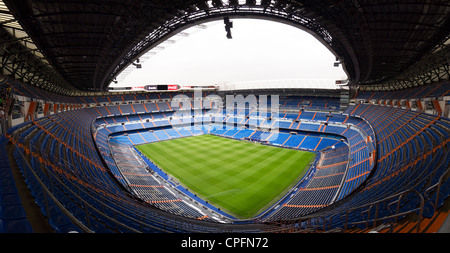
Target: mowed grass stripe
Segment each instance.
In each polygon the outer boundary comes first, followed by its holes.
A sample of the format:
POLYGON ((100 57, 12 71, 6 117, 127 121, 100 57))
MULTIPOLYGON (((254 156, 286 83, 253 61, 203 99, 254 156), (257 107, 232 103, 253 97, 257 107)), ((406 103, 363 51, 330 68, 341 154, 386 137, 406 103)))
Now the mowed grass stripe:
POLYGON ((196 136, 141 145, 136 147, 163 170, 177 178, 186 187, 204 199, 225 210, 239 218, 251 218, 272 204, 290 189, 300 178, 305 173, 310 162, 315 157, 315 153, 280 148, 256 144, 209 135, 196 136))

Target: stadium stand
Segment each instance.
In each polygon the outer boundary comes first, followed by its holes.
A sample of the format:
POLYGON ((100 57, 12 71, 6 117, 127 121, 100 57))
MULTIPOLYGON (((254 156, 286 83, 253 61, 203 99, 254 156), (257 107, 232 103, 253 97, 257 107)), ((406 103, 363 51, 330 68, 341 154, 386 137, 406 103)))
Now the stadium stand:
MULTIPOLYGON (((367 183, 365 188, 361 190, 362 194, 356 197, 351 201, 363 201, 362 197, 368 194, 375 196, 379 199, 386 196, 409 190, 412 185, 418 192, 423 192, 426 187, 427 180, 436 182, 443 173, 448 167, 448 141, 450 140, 443 135, 431 134, 438 127, 446 122, 438 117, 396 108, 368 105, 359 105, 357 109, 355 106, 351 106, 346 110, 356 114, 360 113, 372 125, 377 136, 377 147, 378 152, 377 161, 377 168, 376 172, 367 183), (384 130, 390 128, 390 130, 387 134, 384 130)), ((405 206, 413 206, 417 203, 412 200, 406 200, 412 202, 403 204, 405 206)), ((434 211, 426 210, 424 216, 431 216, 434 211)), ((442 197, 449 196, 447 191, 442 197)))
POLYGON ((123 8, 123 3, 109 2, 108 17, 98 18, 105 10, 102 2, 87 1, 88 13, 61 2, 5 0, 0 11, 3 19, 1 72, 0 89, 11 91, 0 137, 0 233, 33 233, 31 222, 15 181, 24 181, 33 199, 27 201, 37 207, 53 230, 60 233, 187 232, 215 233, 226 232, 392 232, 396 231, 423 232, 434 226, 423 226, 424 221, 430 222, 447 218, 450 189, 449 142, 450 132, 448 47, 448 4, 439 2, 414 3, 375 1, 371 2, 325 1, 233 1, 194 1, 187 3, 130 4, 130 8, 123 8), (198 98, 193 89, 170 91, 108 92, 110 82, 145 51, 186 25, 231 14, 237 16, 260 16, 306 28, 336 55, 335 66, 343 65, 348 78, 334 83, 342 85, 340 90, 302 89, 263 89, 243 91, 279 95, 278 104, 269 100, 266 108, 242 105, 228 109, 235 101, 222 104, 208 96, 214 95, 222 99, 227 95, 236 95, 240 90, 222 90, 213 85, 198 98), (239 220, 193 194, 136 149, 136 145, 205 134, 316 153, 316 157, 303 177, 275 203, 257 216, 247 220, 239 220), (92 45, 79 44, 75 37, 90 38, 92 45), (91 26, 108 32, 100 33, 84 29, 91 26), (83 30, 72 21, 83 20, 83 30))
MULTIPOLYGON (((172 111, 169 103, 148 102, 119 105, 101 105, 53 114, 18 126, 10 130, 12 142, 16 147, 15 158, 22 171, 28 170, 24 157, 28 155, 31 168, 45 168, 46 173, 38 177, 49 185, 57 185, 58 190, 53 193, 67 212, 58 211, 57 204, 50 210, 45 210, 42 190, 36 182, 30 186, 38 204, 54 229, 61 232, 86 230, 96 232, 157 231, 153 224, 153 219, 165 219, 143 207, 147 204, 169 213, 214 223, 213 214, 220 213, 223 220, 230 217, 211 206, 208 215, 191 206, 169 190, 180 186, 166 178, 164 184, 158 183, 148 171, 157 170, 156 166, 135 153, 133 145, 208 133, 238 139, 266 142, 272 145, 320 152, 320 157, 307 174, 285 198, 257 218, 263 222, 277 222, 310 215, 337 202, 344 204, 333 210, 346 210, 358 207, 409 189, 412 183, 420 181, 426 175, 431 183, 436 183, 448 164, 448 120, 418 112, 398 108, 367 104, 350 105, 343 114, 330 112, 312 112, 301 110, 279 114, 279 118, 268 120, 258 120, 259 112, 237 108, 234 115, 225 115, 225 110, 212 110, 203 109, 198 117, 186 116, 172 111), (99 208, 105 199, 114 203, 113 209, 125 213, 122 220, 111 220, 98 212, 88 216, 82 208, 84 203, 79 196, 70 195, 76 190, 89 192, 95 209, 99 208), (145 205, 133 208, 150 216, 150 223, 137 228, 122 221, 133 220, 135 213, 124 212, 135 201, 143 201, 145 205), (279 128, 277 133, 257 130, 258 126, 270 129, 276 122, 279 128), (74 215, 82 225, 70 222, 68 215, 74 215), (213 121, 210 113, 221 120, 213 121), (418 157, 413 164, 410 157, 418 157), (200 126, 192 126, 196 121, 200 126)), ((448 194, 444 185, 437 201, 440 206, 448 194)), ((424 217, 432 217, 436 208, 428 206, 423 211, 424 217)), ((409 210, 418 202, 411 197, 402 207, 409 210)), ((336 219, 335 227, 342 227, 342 214, 336 219)), ((347 220, 346 224, 361 221, 355 213, 354 220, 347 220)), ((305 223, 299 222, 296 226, 301 228, 305 223)), ((198 230, 210 230, 209 225, 198 230)), ((421 191, 426 188, 424 182, 421 191)), ((186 191, 179 187, 180 192, 186 191)))
POLYGON ((361 100, 390 100, 413 99, 424 98, 437 97, 441 97, 445 96, 450 93, 450 81, 443 81, 445 82, 440 82, 432 86, 432 87, 427 85, 420 87, 418 87, 390 92, 385 92, 381 91, 377 92, 369 91, 364 91, 358 92, 354 97, 361 100))
MULTIPOLYGON (((99 147, 107 147, 106 139, 108 134, 115 133, 120 133, 114 138, 115 142, 124 145, 134 145, 154 141, 160 141, 169 139, 182 137, 180 128, 170 128, 171 124, 167 119, 166 114, 156 112, 151 114, 152 118, 140 113, 139 118, 153 119, 149 122, 144 123, 132 123, 127 120, 116 120, 124 116, 116 116, 114 121, 108 120, 115 123, 110 126, 107 124, 97 132, 97 142, 99 147), (122 136, 122 132, 127 132, 126 136, 122 136), (145 132, 142 132, 138 129, 142 127, 145 132), (153 129, 150 133, 147 129, 153 129)), ((290 123, 284 124, 280 123, 281 127, 285 127, 290 130, 294 130, 310 131, 310 133, 301 135, 291 135, 287 133, 280 133, 276 135, 242 128, 216 128, 212 131, 208 130, 203 132, 211 133, 231 138, 241 139, 250 137, 254 140, 261 141, 266 141, 274 145, 295 148, 299 148, 316 151, 332 146, 341 142, 335 135, 327 136, 314 135, 314 131, 318 131, 322 126, 318 124, 305 123, 300 127, 292 121, 290 123)), ((248 115, 242 114, 242 110, 236 108, 235 113, 240 117, 226 117, 224 121, 225 123, 233 121, 243 124, 246 118, 253 114, 257 116, 259 115, 247 111, 248 115)), ((353 139, 362 145, 360 139, 353 138, 358 135, 358 131, 349 130, 345 127, 334 127, 340 131, 331 133, 338 134, 346 132, 353 135, 349 138, 353 144, 353 139)), ((352 181, 353 185, 346 185, 341 196, 345 196, 361 183, 357 181, 352 181)), ((304 114, 302 118, 293 114, 286 118, 294 118, 312 122, 312 119, 304 114)), ((358 163, 361 159, 359 154, 366 150, 362 148, 358 148, 360 153, 356 153, 355 158, 358 163)), ((99 122, 104 123, 101 118, 97 118, 94 125, 99 126, 99 122)), ((363 161, 360 166, 367 166, 368 162, 363 161)), ((111 171, 116 171, 116 167, 112 164, 111 171)), ((116 172, 116 177, 121 178, 120 172, 116 172)), ((251 125, 252 122, 249 118, 246 122, 251 125)), ((323 126, 322 133, 328 133, 323 126)), ((190 134, 185 132, 184 136, 190 136, 190 134)), ((359 177, 362 182, 365 177, 359 177)), ((101 154, 108 156, 105 151, 101 154)), ((355 120, 356 122, 361 123, 362 121, 355 120)), ((190 133, 194 132, 191 127, 190 133)), ((336 119, 340 118, 336 114, 336 119)), ((342 121, 345 117, 340 117, 342 121)), ((328 113, 328 116, 334 116, 328 113)), ((127 115, 128 118, 133 115, 127 115)), ((267 124, 269 127, 272 123, 267 124)), ((326 117, 328 121, 330 117, 326 117)), ((134 112, 141 113, 139 111, 134 112)))

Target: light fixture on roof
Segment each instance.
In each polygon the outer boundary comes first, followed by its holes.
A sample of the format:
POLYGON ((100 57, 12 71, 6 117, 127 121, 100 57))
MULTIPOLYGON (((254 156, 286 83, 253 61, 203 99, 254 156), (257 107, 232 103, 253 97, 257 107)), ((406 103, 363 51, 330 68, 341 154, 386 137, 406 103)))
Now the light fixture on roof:
POLYGON ((334 62, 334 67, 339 67, 339 65, 343 63, 343 61, 337 57, 336 58, 336 62, 334 62))
POLYGON ((140 68, 142 68, 142 66, 143 65, 139 64, 139 58, 138 60, 137 58, 136 63, 132 62, 132 65, 136 66, 135 67, 139 69, 140 68))
POLYGON ((228 39, 231 39, 232 37, 231 33, 231 29, 233 26, 233 22, 230 22, 230 21, 229 17, 224 17, 225 29, 227 33, 227 35, 226 35, 228 39))

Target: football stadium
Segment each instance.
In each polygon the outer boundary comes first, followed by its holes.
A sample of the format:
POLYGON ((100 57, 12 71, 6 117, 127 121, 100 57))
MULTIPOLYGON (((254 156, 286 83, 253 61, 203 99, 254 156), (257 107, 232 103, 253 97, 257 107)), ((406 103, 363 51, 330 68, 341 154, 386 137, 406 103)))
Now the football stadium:
POLYGON ((415 1, 257 0, 192 0, 150 1, 144 0, 64 1, 4 0, 0 3, 1 100, 0 171, 0 233, 322 233, 383 233, 388 234, 445 233, 450 231, 450 179, 450 81, 450 6, 447 0, 415 1), (286 24, 307 32, 328 49, 336 61, 329 63, 344 70, 347 78, 324 85, 319 80, 306 83, 238 83, 233 85, 209 84, 155 83, 117 87, 118 77, 129 69, 140 69, 144 55, 187 29, 212 21, 222 21, 223 40, 234 40, 233 20, 260 19, 286 24))

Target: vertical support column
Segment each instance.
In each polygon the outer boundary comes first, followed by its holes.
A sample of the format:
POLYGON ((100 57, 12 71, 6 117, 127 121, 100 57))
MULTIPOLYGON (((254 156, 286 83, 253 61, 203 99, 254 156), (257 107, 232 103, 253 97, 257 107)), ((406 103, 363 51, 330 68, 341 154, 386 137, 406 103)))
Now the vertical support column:
POLYGON ((438 100, 433 100, 432 103, 433 101, 433 106, 436 111, 438 116, 442 116, 442 110, 441 108, 438 100))
POLYGON ((423 112, 424 110, 422 104, 423 103, 419 100, 416 101, 417 107, 418 107, 420 112, 423 112))
POLYGON ((50 104, 49 103, 45 103, 44 106, 44 116, 49 116, 50 106, 50 104))
POLYGON ((53 110, 54 114, 58 113, 58 104, 54 104, 53 106, 53 110))
POLYGON ((29 108, 24 108, 26 109, 25 111, 27 112, 25 116, 25 121, 32 120, 36 119, 35 118, 35 115, 37 106, 37 102, 33 101, 29 102, 25 102, 25 106, 29 108))

